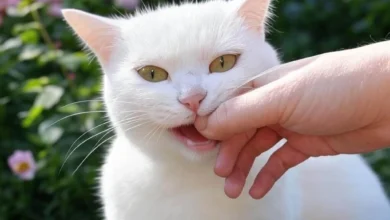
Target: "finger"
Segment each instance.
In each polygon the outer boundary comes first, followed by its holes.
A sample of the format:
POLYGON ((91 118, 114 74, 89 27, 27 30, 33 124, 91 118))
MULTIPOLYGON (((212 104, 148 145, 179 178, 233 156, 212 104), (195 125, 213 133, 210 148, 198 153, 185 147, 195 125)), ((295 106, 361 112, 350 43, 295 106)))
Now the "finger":
POLYGON ((289 73, 296 72, 300 69, 309 65, 316 60, 320 56, 314 56, 280 65, 265 71, 253 79, 249 80, 249 87, 256 88, 248 92, 229 100, 221 105, 208 117, 198 117, 195 123, 195 127, 205 136, 211 139, 222 140, 230 136, 241 133, 250 129, 262 127, 272 124, 277 124, 286 112, 286 105, 290 110, 294 108, 294 99, 299 99, 299 95, 292 99, 290 95, 295 89, 295 77, 282 77, 289 73))
POLYGON ((265 71, 258 75, 254 78, 251 80, 251 84, 250 84, 252 88, 257 88, 277 80, 287 75, 288 74, 298 70, 310 64, 316 60, 319 56, 318 55, 310 57, 306 58, 304 58, 299 60, 293 61, 276 66, 265 71))
POLYGON ((305 135, 296 133, 283 128, 279 125, 270 126, 270 128, 276 132, 282 137, 287 139, 289 143, 289 146, 293 147, 306 155, 313 157, 333 155, 340 154, 332 148, 333 147, 330 143, 334 136, 330 137, 325 137, 327 136, 322 137, 310 135, 305 135))
POLYGON ((287 105, 290 108, 294 108, 294 105, 290 105, 292 100, 290 97, 289 86, 278 80, 277 82, 266 85, 262 88, 256 89, 242 95, 238 96, 223 103, 210 115, 206 117, 196 117, 195 126, 199 132, 210 139, 219 140, 225 140, 228 138, 246 131, 273 124, 278 124, 283 115, 287 105))
POLYGON ((225 187, 225 193, 230 197, 236 198, 240 195, 245 184, 248 175, 257 156, 266 151, 272 147, 278 142, 280 138, 275 132, 268 128, 263 128, 258 130, 239 155, 237 161, 231 174, 227 177, 225 187))
POLYGON ((218 176, 223 177, 227 177, 232 171, 237 159, 239 154, 242 149, 251 138, 255 134, 256 130, 251 130, 253 131, 246 132, 242 134, 237 135, 230 139, 221 143, 219 154, 218 154, 214 171, 218 176))
POLYGON ((305 161, 309 157, 301 152, 290 146, 288 142, 279 149, 273 153, 265 165, 261 170, 257 176, 249 192, 251 196, 255 199, 259 199, 265 196, 265 194, 269 192, 277 180, 289 169, 305 161))

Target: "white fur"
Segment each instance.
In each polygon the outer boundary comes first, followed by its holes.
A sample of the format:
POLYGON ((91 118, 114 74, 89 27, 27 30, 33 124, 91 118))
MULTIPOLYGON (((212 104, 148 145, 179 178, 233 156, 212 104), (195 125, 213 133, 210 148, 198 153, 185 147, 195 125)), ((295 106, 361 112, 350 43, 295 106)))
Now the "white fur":
MULTIPOLYGON (((235 200, 229 199, 223 192, 224 181, 213 173, 216 151, 202 154, 192 152, 180 144, 166 129, 194 122, 193 113, 177 101, 178 96, 185 94, 192 89, 202 89, 207 91, 207 95, 200 105, 199 115, 207 115, 221 103, 234 95, 235 89, 250 78, 279 63, 275 50, 265 41, 264 30, 260 33, 250 30, 237 14, 241 1, 226 2, 217 0, 205 3, 188 3, 181 6, 171 6, 141 13, 131 18, 121 18, 110 21, 120 30, 117 36, 110 45, 101 45, 112 48, 109 62, 101 62, 104 73, 104 98, 108 113, 116 132, 116 138, 109 150, 101 174, 101 197, 104 207, 104 212, 106 220, 202 219, 206 220, 225 219, 296 220, 390 220, 390 207, 382 188, 376 176, 366 164, 360 156, 342 156, 311 159, 286 174, 276 185, 267 196, 260 200, 254 200, 249 197, 247 185, 242 196, 235 200), (222 73, 209 74, 208 68, 211 61, 220 55, 230 53, 241 53, 238 62, 232 70, 222 73), (144 65, 154 65, 165 69, 169 74, 169 80, 157 83, 146 82, 134 70, 144 65)), ((248 179, 248 184, 252 183, 257 172, 277 147, 259 157, 248 179)), ((99 32, 93 34, 99 36, 99 32)))

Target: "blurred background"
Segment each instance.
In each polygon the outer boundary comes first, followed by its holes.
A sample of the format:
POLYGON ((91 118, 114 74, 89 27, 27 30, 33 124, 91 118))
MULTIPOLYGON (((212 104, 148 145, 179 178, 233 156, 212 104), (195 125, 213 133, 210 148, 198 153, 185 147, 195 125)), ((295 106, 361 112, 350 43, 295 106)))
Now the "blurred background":
MULTIPOLYGON (((141 3, 136 0, 0 0, 0 219, 5 220, 100 219, 98 199, 95 197, 97 169, 101 163, 105 145, 103 141, 111 136, 100 97, 100 71, 96 61, 92 60, 84 53, 73 35, 61 18, 60 8, 76 8, 102 15, 116 15, 133 12, 135 8, 164 3, 164 0, 145 0, 141 3), (73 153, 68 157, 71 145, 73 153), (67 158, 65 165, 61 168, 67 158)), ((325 52, 349 48, 384 40, 390 36, 390 0, 279 0, 274 2, 276 16, 268 38, 279 51, 285 62, 325 52)), ((390 196, 390 150, 365 155, 368 161, 379 175, 390 196)))

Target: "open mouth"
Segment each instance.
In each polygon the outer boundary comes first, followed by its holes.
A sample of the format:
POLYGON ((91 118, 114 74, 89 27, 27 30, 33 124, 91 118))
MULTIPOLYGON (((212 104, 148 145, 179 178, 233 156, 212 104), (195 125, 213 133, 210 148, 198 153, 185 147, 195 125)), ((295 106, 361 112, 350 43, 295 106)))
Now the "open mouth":
POLYGON ((171 129, 171 130, 175 137, 187 147, 192 150, 194 151, 201 152, 213 150, 215 148, 216 148, 217 143, 216 141, 207 139, 207 138, 200 134, 193 124, 191 125, 186 125, 178 127, 171 129))

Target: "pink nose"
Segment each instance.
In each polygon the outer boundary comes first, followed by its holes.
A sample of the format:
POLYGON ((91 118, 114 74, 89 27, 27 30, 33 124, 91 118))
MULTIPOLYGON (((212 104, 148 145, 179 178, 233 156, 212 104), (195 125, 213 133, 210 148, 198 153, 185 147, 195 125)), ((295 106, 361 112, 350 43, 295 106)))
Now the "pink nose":
POLYGON ((182 98, 179 98, 180 103, 181 103, 189 109, 194 112, 198 112, 197 111, 201 102, 205 97, 206 96, 205 94, 201 94, 197 93, 197 94, 190 95, 182 98))

